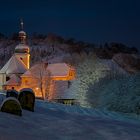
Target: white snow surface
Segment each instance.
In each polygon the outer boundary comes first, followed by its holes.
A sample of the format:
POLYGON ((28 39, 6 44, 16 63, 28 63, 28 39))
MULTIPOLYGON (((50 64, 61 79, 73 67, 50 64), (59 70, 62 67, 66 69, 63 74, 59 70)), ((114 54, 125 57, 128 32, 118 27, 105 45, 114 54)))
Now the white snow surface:
POLYGON ((50 103, 38 100, 37 99, 35 108, 35 112, 31 112, 23 110, 23 116, 21 117, 6 113, 0 112, 0 139, 3 140, 32 140, 140 140, 140 121, 135 119, 130 118, 120 115, 116 113, 109 113, 109 112, 83 108, 76 106, 68 106, 60 104, 50 103))
MULTIPOLYGON (((57 76, 55 77, 60 76, 68 76, 69 74, 70 67, 65 63, 55 63, 53 64, 48 64, 47 70, 50 71, 52 77, 54 77, 57 76)), ((41 67, 41 66, 40 62, 39 64, 37 64, 31 67, 30 70, 26 71, 22 76, 31 76, 31 71, 35 71, 41 67)))

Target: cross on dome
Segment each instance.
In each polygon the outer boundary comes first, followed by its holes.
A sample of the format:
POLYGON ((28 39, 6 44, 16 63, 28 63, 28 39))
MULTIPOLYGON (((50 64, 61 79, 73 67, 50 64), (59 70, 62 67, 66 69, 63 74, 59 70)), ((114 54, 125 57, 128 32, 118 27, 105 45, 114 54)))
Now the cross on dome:
POLYGON ((21 44, 25 44, 26 42, 26 33, 27 32, 23 31, 23 27, 24 23, 22 19, 20 21, 20 25, 21 31, 19 32, 19 36, 20 42, 21 44))
POLYGON ((20 20, 21 30, 23 30, 23 24, 24 26, 23 19, 20 20))

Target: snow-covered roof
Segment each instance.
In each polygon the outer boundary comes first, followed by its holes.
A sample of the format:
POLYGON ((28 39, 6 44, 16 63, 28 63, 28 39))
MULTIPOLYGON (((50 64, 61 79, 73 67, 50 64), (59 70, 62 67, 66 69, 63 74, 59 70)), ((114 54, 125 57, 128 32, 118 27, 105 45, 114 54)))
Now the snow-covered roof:
POLYGON ((21 44, 23 43, 19 44, 14 48, 17 49, 23 49, 21 48, 26 49, 24 48, 29 49, 29 46, 25 44, 21 44))
POLYGON ((13 85, 11 86, 15 86, 20 85, 21 79, 16 75, 14 74, 10 76, 10 80, 8 80, 5 84, 5 85, 9 86, 13 85))
POLYGON ((27 67, 26 66, 22 61, 22 59, 21 61, 18 57, 17 58, 14 54, 9 60, 0 71, 0 73, 11 74, 16 74, 21 73, 19 74, 24 73, 27 71, 27 67))
POLYGON ((70 67, 65 63, 56 63, 54 64, 49 64, 47 69, 51 72, 51 76, 65 76, 69 74, 70 67))
MULTIPOLYGON (((56 77, 61 76, 59 77, 63 76, 61 77, 66 76, 69 74, 70 67, 65 63, 56 63, 54 64, 48 64, 48 66, 46 70, 48 70, 50 72, 51 76, 52 77, 56 77)), ((21 76, 26 76, 24 77, 28 76, 31 76, 32 74, 31 75, 32 71, 34 71, 39 70, 41 66, 41 64, 37 64, 32 67, 21 76)))
POLYGON ((26 36, 26 32, 21 30, 19 33, 20 34, 25 34, 26 36))

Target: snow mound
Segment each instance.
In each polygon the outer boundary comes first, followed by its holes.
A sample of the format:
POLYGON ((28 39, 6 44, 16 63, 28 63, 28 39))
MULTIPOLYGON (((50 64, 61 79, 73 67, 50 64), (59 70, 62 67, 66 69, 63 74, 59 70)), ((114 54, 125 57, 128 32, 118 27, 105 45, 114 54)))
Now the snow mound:
POLYGON ((22 140, 26 139, 35 140, 72 140, 89 140, 93 139, 98 140, 113 140, 111 139, 118 140, 122 139, 125 140, 139 140, 140 134, 140 121, 127 119, 124 117, 115 113, 110 114, 109 112, 96 110, 85 109, 80 107, 72 106, 66 106, 58 104, 50 103, 37 100, 36 105, 35 111, 34 113, 23 110, 23 116, 21 117, 16 116, 9 114, 0 112, 0 129, 1 139, 7 140, 8 139, 18 139, 22 140))

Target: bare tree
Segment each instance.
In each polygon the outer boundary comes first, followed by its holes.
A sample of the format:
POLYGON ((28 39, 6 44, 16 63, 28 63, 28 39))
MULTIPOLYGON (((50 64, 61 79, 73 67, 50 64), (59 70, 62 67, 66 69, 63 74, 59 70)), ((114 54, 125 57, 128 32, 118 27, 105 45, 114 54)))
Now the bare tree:
POLYGON ((48 64, 49 63, 40 62, 42 63, 40 63, 36 65, 34 66, 36 67, 31 68, 30 71, 32 75, 33 81, 32 79, 33 83, 30 83, 34 85, 35 85, 39 88, 42 95, 42 98, 45 99, 47 98, 48 99, 50 95, 49 94, 50 85, 51 81, 51 77, 50 76, 51 74, 49 70, 47 70, 48 64))

